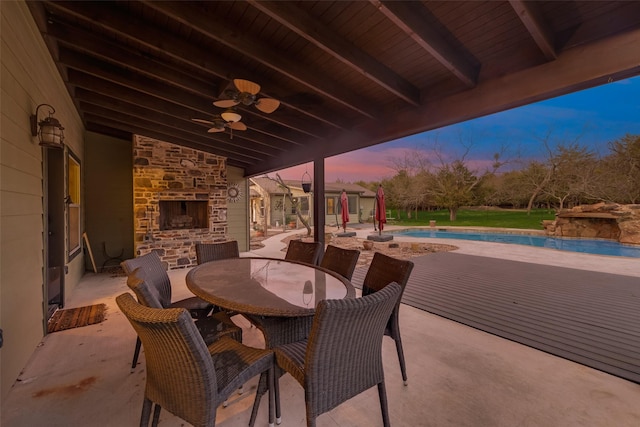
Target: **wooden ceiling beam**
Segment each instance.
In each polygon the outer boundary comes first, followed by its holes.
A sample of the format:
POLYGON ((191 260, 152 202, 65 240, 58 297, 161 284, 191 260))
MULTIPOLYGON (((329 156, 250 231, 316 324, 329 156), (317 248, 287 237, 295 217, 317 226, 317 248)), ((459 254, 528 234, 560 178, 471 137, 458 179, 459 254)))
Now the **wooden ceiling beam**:
POLYGON ((417 43, 421 47, 430 54, 469 88, 474 87, 477 82, 478 69, 461 55, 429 25, 423 21, 424 7, 421 2, 407 2, 370 0, 383 14, 417 43))
POLYGON ((100 116, 91 114, 85 114, 84 118, 86 122, 128 131, 133 134, 141 135, 187 147, 196 149, 232 159, 246 166, 253 164, 255 161, 246 157, 235 156, 234 154, 213 145, 210 141, 204 142, 199 141, 189 138, 183 138, 166 133, 158 132, 153 126, 147 127, 141 126, 141 123, 125 123, 100 116))
MULTIPOLYGON (((165 85, 158 81, 146 78, 140 75, 114 69, 108 64, 95 63, 82 55, 62 47, 60 51, 60 62, 71 68, 113 83, 123 87, 143 93, 183 108, 191 110, 191 115, 182 118, 190 119, 196 117, 216 115, 216 111, 208 99, 185 93, 178 89, 165 85)), ((300 139, 305 138, 304 134, 280 131, 275 135, 268 135, 295 145, 299 144, 300 139)), ((259 133, 263 132, 259 127, 251 127, 251 123, 244 123, 253 131, 259 133)))
MULTIPOLYGON (((75 70, 69 70, 69 82, 72 86, 82 88, 92 92, 96 92, 106 96, 115 97, 129 103, 142 106, 150 110, 169 115, 176 118, 189 120, 193 118, 197 118, 201 116, 199 112, 179 106, 143 93, 138 92, 111 82, 102 80, 97 77, 75 70)), ((260 134, 260 138, 251 136, 251 130, 243 132, 245 134, 237 137, 247 141, 247 143, 254 143, 281 150, 286 150, 291 149, 294 145, 267 135, 260 134)), ((210 117, 205 114, 204 118, 210 117)))
MULTIPOLYGON (((168 85, 163 81, 150 78, 134 72, 127 68, 122 68, 112 64, 103 62, 95 58, 90 57, 64 47, 59 47, 59 62, 67 66, 118 84, 176 104, 186 108, 190 108, 202 114, 212 115, 222 111, 213 105, 211 100, 194 93, 189 94, 174 86, 168 85)), ((293 129, 287 125, 286 131, 282 130, 278 132, 276 137, 295 144, 298 139, 307 136, 318 138, 321 136, 304 129, 301 123, 299 127, 303 129, 293 129)), ((256 114, 252 109, 244 107, 235 108, 246 117, 264 119, 264 115, 256 114)), ((257 133, 262 131, 258 128, 253 128, 257 133)), ((247 125, 250 126, 250 121, 248 121, 247 125)))
POLYGON ((56 39, 60 43, 91 57, 95 57, 105 62, 114 64, 124 68, 132 69, 141 74, 197 95, 209 97, 215 100, 218 92, 216 85, 213 81, 205 82, 190 74, 169 66, 164 62, 153 58, 140 56, 140 53, 123 47, 93 33, 60 21, 49 23, 47 27, 47 35, 56 39))
MULTIPOLYGON (((176 137, 181 139, 190 140, 205 145, 210 145, 223 152, 227 157, 242 158, 253 161, 259 161, 265 158, 265 154, 261 155, 257 153, 252 155, 238 149, 237 145, 231 145, 233 140, 228 131, 220 134, 216 139, 207 136, 219 135, 203 133, 197 135, 192 132, 172 126, 169 124, 165 125, 158 123, 154 120, 150 120, 113 110, 104 107, 86 103, 82 103, 83 107, 83 114, 115 121, 130 126, 135 126, 146 129, 151 129, 169 137, 176 137), (224 138, 228 141, 224 144, 220 138, 224 138)), ((266 157, 275 157, 271 154, 266 157)))
MULTIPOLYGON (((235 152, 240 155, 244 151, 264 156, 278 156, 283 150, 256 144, 247 144, 245 139, 240 138, 240 144, 229 139, 229 132, 224 133, 207 133, 208 127, 194 122, 180 119, 160 113, 107 96, 90 92, 84 89, 77 88, 76 97, 80 102, 82 110, 95 114, 110 111, 128 115, 132 118, 137 118, 155 123, 160 126, 170 127, 198 138, 206 137, 214 140, 224 148, 232 152, 240 147, 240 151, 235 152)), ((238 142, 237 133, 234 133, 234 140, 238 142)), ((111 118, 116 119, 116 114, 109 114, 111 118)))
POLYGON ((548 61, 557 59, 557 55, 554 43, 554 35, 546 23, 539 6, 535 2, 519 0, 509 0, 509 2, 519 18, 538 46, 548 61))
POLYGON ((640 1, 616 1, 618 10, 616 14, 604 19, 600 17, 582 21, 579 25, 567 29, 556 35, 556 42, 557 50, 564 50, 579 46, 586 43, 590 43, 600 38, 604 38, 629 31, 634 31, 640 28, 640 1))
POLYGON ((314 70, 306 67, 298 62, 287 57, 283 52, 277 51, 261 40, 249 38, 219 18, 211 15, 204 15, 202 9, 183 2, 159 1, 144 1, 146 5, 171 19, 186 25, 205 36, 225 45, 289 78, 349 109, 371 119, 378 117, 382 113, 373 107, 373 103, 369 102, 360 94, 356 94, 349 88, 344 87, 314 70))
MULTIPOLYGON (((96 25, 125 39, 142 45, 154 52, 160 58, 168 56, 175 61, 197 69, 217 79, 228 81, 233 76, 242 76, 245 72, 244 68, 229 61, 225 61, 223 65, 209 54, 210 52, 176 37, 159 28, 155 27, 120 10, 110 2, 47 1, 46 6, 52 13, 50 19, 54 21, 59 20, 61 16, 67 16, 81 21, 87 26, 96 25)), ((291 109, 308 118, 319 121, 325 125, 340 129, 349 128, 351 124, 338 114, 311 106, 300 107, 292 103, 287 103, 284 96, 274 96, 281 100, 281 105, 291 109)), ((261 76, 260 81, 276 93, 285 95, 289 91, 273 80, 261 76)), ((277 115, 270 116, 264 115, 265 120, 277 121, 277 115)), ((292 127, 289 123, 278 123, 283 126, 292 127)), ((301 124, 297 127, 309 127, 308 121, 306 125, 301 124)))
POLYGON ((420 106, 420 90, 390 69, 353 44, 337 36, 335 32, 320 23, 306 12, 289 4, 275 1, 267 1, 247 0, 251 5, 327 53, 331 55, 366 78, 383 87, 397 97, 414 106, 420 106))

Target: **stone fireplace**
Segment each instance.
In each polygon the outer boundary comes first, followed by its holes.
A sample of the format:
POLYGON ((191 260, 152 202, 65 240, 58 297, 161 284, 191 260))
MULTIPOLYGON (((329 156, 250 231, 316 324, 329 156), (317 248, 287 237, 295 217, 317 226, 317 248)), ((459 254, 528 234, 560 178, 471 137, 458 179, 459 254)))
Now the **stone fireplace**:
POLYGON ((135 136, 133 146, 134 168, 133 174, 134 184, 134 215, 135 251, 137 256, 156 251, 168 268, 178 268, 196 265, 195 244, 200 242, 207 243, 227 240, 227 207, 226 190, 227 186, 225 158, 196 150, 141 136, 135 136))
POLYGON ((166 230, 187 229, 208 228, 209 215, 208 214, 208 201, 204 200, 197 200, 193 201, 189 200, 159 200, 159 228, 161 231, 166 230))

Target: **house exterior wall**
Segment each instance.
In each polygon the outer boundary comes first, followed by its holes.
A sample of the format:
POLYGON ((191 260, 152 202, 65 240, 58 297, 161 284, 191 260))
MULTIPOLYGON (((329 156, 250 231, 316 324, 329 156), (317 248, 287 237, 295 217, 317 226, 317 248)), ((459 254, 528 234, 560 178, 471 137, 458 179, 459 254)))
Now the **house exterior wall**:
MULTIPOLYGON (((299 220, 296 213, 294 213, 291 202, 282 194, 270 194, 270 226, 276 226, 276 220, 279 226, 284 226, 288 228, 296 228, 304 226, 299 220)), ((304 198, 308 198, 308 203, 309 209, 304 209, 300 211, 302 216, 312 225, 312 220, 311 216, 312 212, 312 203, 311 196, 300 189, 294 187, 290 187, 292 197, 298 200, 298 206, 300 209, 301 205, 300 200, 304 198)))
POLYGON ((373 216, 375 201, 375 197, 360 197, 360 208, 362 213, 361 217, 361 221, 365 223, 369 222, 373 222, 373 216))
MULTIPOLYGON (((347 192, 348 196, 350 197, 349 210, 350 211, 348 224, 352 224, 373 222, 372 218, 375 201, 375 197, 364 196, 357 193, 347 192), (355 199, 355 204, 350 202, 355 199)), ((335 202, 335 206, 338 206, 340 197, 340 193, 330 192, 326 192, 325 199, 325 224, 331 226, 336 226, 336 213, 328 214, 329 204, 327 199, 332 198, 335 202)), ((341 223, 341 215, 339 210, 336 210, 338 223, 341 223)))
MULTIPOLYGON (((282 190, 275 181, 264 178, 252 178, 252 189, 254 193, 250 210, 250 216, 255 221, 253 225, 254 229, 262 229, 265 219, 262 215, 260 207, 263 202, 266 218, 266 222, 271 227, 282 226, 289 227, 290 219, 295 218, 291 208, 291 204, 283 194, 282 190)), ((346 189, 349 200, 349 224, 356 224, 360 222, 372 222, 371 214, 376 194, 356 184, 332 183, 326 183, 325 198, 325 224, 329 226, 336 226, 341 220, 341 214, 339 203, 342 188, 346 189)), ((300 199, 308 198, 308 210, 302 210, 303 217, 308 217, 310 225, 312 225, 313 200, 312 193, 304 193, 302 188, 291 182, 285 181, 292 193, 292 197, 300 199)), ((297 221, 296 227, 301 227, 300 221, 297 221)))
MULTIPOLYGON (((116 256, 122 260, 134 257, 133 236, 133 221, 132 144, 131 140, 123 140, 88 132, 85 135, 85 187, 90 190, 85 192, 85 203, 86 231, 91 244, 93 257, 98 268, 120 265, 118 259, 107 260, 116 256)), ((93 269, 87 256, 84 264, 87 270, 93 269)))
MULTIPOLYGON (((64 127, 65 143, 73 152, 83 165, 84 151, 82 122, 25 3, 1 1, 0 5, 1 49, 0 61, 1 65, 0 177, 0 326, 3 330, 4 342, 0 354, 0 391, 2 398, 6 395, 44 335, 45 327, 45 311, 43 294, 45 245, 44 232, 43 148, 38 145, 37 138, 31 135, 29 118, 41 103, 51 104, 56 110, 55 116, 64 127)), ((66 263, 65 294, 70 294, 84 272, 84 257, 82 253, 66 263)))
POLYGON ((240 190, 240 195, 237 201, 227 200, 227 207, 228 235, 230 239, 237 240, 240 252, 248 251, 250 247, 249 222, 248 213, 249 215, 249 204, 250 200, 248 186, 248 180, 244 178, 244 170, 234 167, 227 166, 227 180, 229 184, 237 184, 240 190))

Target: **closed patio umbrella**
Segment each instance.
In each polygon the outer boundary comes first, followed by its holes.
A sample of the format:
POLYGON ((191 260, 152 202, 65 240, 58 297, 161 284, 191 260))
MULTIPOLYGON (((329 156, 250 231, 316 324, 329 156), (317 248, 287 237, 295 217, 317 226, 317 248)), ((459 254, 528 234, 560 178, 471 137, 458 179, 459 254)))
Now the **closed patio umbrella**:
POLYGON ((376 210, 375 215, 375 219, 378 223, 379 231, 380 235, 383 228, 383 224, 387 222, 386 215, 386 210, 384 196, 384 192, 382 186, 383 185, 379 185, 376 195, 376 204, 375 208, 376 210))
POLYGON ((342 213, 341 211, 341 214, 343 231, 346 232, 346 226, 349 220, 348 198, 345 190, 343 189, 340 199, 342 213))

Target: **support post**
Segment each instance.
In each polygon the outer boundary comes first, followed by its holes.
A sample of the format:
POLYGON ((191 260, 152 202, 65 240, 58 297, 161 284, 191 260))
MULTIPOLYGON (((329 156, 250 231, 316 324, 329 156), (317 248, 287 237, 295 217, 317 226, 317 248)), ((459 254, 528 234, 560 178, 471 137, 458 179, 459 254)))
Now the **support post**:
POLYGON ((319 157, 314 159, 314 169, 313 173, 314 177, 313 188, 313 213, 314 235, 314 240, 321 243, 322 253, 324 253, 325 239, 325 196, 325 180, 324 157, 319 157))

